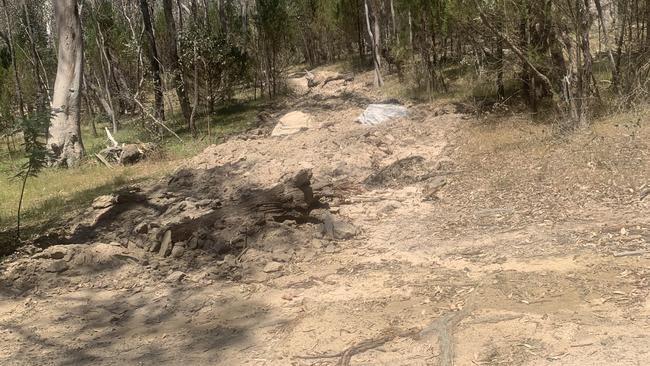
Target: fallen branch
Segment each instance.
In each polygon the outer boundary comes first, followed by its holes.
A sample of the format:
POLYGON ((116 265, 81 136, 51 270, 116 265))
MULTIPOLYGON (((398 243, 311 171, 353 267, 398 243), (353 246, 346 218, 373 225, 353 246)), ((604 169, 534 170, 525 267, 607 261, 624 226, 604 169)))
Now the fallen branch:
POLYGON ((346 73, 348 74, 338 74, 334 76, 330 76, 326 78, 321 86, 321 88, 323 87, 330 82, 340 80, 348 81, 353 81, 355 76, 351 73, 346 73))
POLYGON ((410 329, 410 330, 399 332, 393 332, 376 338, 364 340, 349 347, 344 351, 332 354, 325 354, 309 356, 296 356, 296 358, 305 359, 334 358, 340 358, 336 366, 349 366, 351 359, 353 356, 381 346, 388 342, 398 338, 413 338, 418 336, 422 332, 418 329, 410 329))
POLYGON ((105 131, 110 142, 112 143, 113 147, 118 147, 119 145, 119 144, 115 139, 109 130, 108 127, 105 127, 105 131))
POLYGON ((614 257, 622 257, 637 256, 644 255, 650 253, 650 251, 646 250, 637 250, 635 251, 630 251, 618 252, 613 254, 614 257))
POLYGON ((113 169, 113 167, 104 157, 97 153, 95 153, 96 158, 106 166, 111 169, 113 169))

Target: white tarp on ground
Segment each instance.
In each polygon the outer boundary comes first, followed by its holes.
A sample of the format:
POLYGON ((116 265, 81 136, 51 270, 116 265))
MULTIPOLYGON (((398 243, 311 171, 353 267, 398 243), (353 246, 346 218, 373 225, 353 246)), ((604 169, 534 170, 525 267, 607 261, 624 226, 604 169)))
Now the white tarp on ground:
POLYGON ((408 111, 406 107, 400 105, 390 104, 370 104, 362 114, 356 120, 362 124, 372 126, 380 124, 392 119, 407 117, 408 115, 408 111))
POLYGON ((288 113, 281 117, 278 123, 271 133, 271 136, 279 136, 295 134, 295 133, 312 128, 315 124, 311 115, 304 113, 300 111, 295 111, 288 113))

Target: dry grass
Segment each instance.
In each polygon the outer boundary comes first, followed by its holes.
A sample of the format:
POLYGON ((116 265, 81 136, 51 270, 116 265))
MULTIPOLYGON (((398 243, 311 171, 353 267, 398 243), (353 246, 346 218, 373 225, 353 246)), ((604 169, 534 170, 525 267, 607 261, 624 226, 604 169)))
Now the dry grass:
MULTIPOLYGON (((245 130, 255 121, 255 116, 261 106, 261 101, 242 104, 226 106, 219 109, 217 115, 201 119, 197 124, 201 132, 207 132, 207 124, 209 119, 211 127, 211 135, 193 139, 183 126, 172 121, 170 125, 186 140, 182 144, 170 137, 160 142, 160 154, 134 166, 107 168, 90 158, 79 167, 72 169, 46 169, 37 177, 29 179, 26 188, 22 212, 23 225, 27 233, 37 233, 63 222, 87 206, 98 195, 106 194, 125 186, 162 177, 177 167, 180 160, 195 155, 212 143, 218 142, 226 136, 245 130)), ((4 242, 15 238, 11 231, 15 228, 18 201, 20 193, 21 182, 11 178, 21 165, 22 159, 15 155, 11 160, 1 146, 0 149, 0 212, 0 246, 16 244, 4 242)), ((126 123, 115 137, 120 142, 148 141, 151 137, 139 128, 136 122, 130 124, 126 123)), ((89 156, 105 147, 105 136, 101 130, 99 137, 93 137, 86 127, 82 132, 85 146, 89 156)))

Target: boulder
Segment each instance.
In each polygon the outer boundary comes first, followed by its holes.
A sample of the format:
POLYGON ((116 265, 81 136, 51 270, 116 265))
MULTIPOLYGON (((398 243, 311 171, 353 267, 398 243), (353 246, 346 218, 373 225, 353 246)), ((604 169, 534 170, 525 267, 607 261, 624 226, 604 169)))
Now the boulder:
POLYGON ((302 131, 307 130, 316 126, 312 116, 309 114, 304 113, 300 111, 294 111, 289 113, 288 113, 281 117, 278 123, 271 133, 271 136, 281 136, 294 134, 302 131))

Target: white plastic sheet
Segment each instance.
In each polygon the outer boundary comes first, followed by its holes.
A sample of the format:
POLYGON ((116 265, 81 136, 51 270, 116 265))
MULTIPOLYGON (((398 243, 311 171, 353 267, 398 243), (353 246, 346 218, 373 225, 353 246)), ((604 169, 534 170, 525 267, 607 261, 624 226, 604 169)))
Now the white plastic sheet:
POLYGON ((373 126, 378 125, 392 119, 407 117, 408 115, 408 109, 404 106, 392 104, 370 104, 362 114, 358 117, 357 121, 365 125, 373 126))

